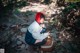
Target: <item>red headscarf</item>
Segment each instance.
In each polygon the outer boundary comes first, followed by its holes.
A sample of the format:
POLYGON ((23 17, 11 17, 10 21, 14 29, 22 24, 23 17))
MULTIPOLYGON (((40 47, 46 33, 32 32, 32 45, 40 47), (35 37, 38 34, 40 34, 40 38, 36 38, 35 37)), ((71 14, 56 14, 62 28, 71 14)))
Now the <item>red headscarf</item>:
POLYGON ((40 16, 44 13, 38 12, 36 15, 35 19, 39 24, 40 22, 41 17, 40 16))

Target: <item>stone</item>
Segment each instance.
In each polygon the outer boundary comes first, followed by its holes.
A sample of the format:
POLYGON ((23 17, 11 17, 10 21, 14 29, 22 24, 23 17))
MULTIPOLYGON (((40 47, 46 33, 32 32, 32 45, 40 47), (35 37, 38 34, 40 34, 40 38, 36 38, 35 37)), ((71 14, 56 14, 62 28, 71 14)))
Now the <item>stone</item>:
POLYGON ((26 32, 27 30, 27 28, 21 28, 21 30, 20 28, 21 32, 26 32))

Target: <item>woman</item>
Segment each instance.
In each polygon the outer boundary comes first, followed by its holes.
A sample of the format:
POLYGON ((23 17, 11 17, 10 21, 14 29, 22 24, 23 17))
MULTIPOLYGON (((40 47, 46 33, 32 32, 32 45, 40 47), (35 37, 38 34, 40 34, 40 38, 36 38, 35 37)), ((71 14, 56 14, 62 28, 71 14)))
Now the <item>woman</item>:
POLYGON ((46 32, 45 25, 43 24, 45 19, 45 17, 43 13, 39 12, 36 14, 36 16, 35 21, 28 27, 27 32, 25 38, 26 43, 30 45, 40 46, 46 43, 45 37, 46 38, 49 34, 49 32, 46 32))

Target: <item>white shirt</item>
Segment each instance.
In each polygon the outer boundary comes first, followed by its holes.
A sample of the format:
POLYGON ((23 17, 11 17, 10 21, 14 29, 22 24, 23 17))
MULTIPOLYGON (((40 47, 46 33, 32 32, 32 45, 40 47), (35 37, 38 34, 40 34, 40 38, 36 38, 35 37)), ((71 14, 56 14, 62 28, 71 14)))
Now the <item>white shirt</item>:
POLYGON ((41 40, 45 39, 48 35, 48 33, 44 33, 40 34, 41 30, 42 32, 42 27, 35 21, 28 27, 28 31, 32 34, 33 38, 40 40, 41 40))

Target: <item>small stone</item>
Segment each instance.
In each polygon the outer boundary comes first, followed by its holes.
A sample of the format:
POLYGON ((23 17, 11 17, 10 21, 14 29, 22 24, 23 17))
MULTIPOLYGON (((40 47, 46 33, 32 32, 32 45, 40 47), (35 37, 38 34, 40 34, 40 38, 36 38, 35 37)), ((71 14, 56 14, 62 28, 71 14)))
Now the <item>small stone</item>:
POLYGON ((23 44, 19 47, 24 48, 25 48, 25 44, 23 44))
POLYGON ((22 42, 21 41, 17 41, 17 44, 21 44, 22 42))
POLYGON ((27 30, 27 28, 21 28, 21 32, 26 32, 27 30))

